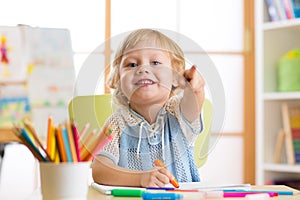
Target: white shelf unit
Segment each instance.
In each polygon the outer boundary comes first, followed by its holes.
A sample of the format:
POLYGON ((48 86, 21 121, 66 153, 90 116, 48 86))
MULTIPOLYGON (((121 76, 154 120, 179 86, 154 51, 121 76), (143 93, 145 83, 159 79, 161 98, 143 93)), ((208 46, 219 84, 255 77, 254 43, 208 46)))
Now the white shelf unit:
POLYGON ((300 92, 277 92, 277 63, 280 57, 294 48, 300 48, 300 19, 296 19, 272 22, 269 22, 265 2, 262 0, 256 0, 255 4, 256 14, 255 18, 256 28, 255 38, 256 56, 256 141, 256 184, 261 185, 273 180, 280 179, 300 178, 300 164, 288 165, 286 159, 285 150, 283 145, 282 159, 279 164, 274 163, 274 156, 278 132, 282 129, 281 106, 282 102, 295 103, 300 103, 300 92))

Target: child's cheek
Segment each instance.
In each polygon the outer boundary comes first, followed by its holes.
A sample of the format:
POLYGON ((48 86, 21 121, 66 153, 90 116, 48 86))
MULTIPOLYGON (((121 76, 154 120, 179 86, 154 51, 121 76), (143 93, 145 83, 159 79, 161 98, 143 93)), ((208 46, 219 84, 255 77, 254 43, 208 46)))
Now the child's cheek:
POLYGON ((171 90, 173 81, 173 77, 172 73, 168 73, 162 72, 161 75, 161 79, 160 81, 161 85, 162 85, 170 90, 171 90))
POLYGON ((121 90, 126 97, 129 98, 132 94, 133 86, 132 81, 129 74, 128 73, 126 74, 122 74, 120 77, 120 86, 121 90))

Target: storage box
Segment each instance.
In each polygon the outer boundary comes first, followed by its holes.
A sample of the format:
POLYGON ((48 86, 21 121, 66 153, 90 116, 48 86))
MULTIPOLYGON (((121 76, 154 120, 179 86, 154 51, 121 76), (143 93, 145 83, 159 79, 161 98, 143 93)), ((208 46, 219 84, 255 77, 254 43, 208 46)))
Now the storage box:
POLYGON ((298 49, 294 49, 286 54, 282 57, 280 58, 278 66, 278 91, 282 92, 299 91, 300 91, 300 50, 298 49))

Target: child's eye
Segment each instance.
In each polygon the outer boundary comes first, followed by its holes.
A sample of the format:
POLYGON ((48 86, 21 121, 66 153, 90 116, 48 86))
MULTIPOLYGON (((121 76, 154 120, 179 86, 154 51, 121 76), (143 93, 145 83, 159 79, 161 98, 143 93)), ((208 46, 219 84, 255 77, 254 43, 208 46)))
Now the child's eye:
POLYGON ((135 63, 131 63, 127 64, 127 67, 137 67, 137 64, 135 63))
POLYGON ((153 61, 152 63, 153 65, 157 65, 161 64, 161 63, 157 61, 153 61))

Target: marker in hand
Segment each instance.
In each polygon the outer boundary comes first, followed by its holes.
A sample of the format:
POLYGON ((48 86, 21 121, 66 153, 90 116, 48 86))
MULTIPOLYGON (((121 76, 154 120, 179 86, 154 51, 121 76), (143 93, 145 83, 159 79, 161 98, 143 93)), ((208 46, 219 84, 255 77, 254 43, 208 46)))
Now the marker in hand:
MULTIPOLYGON (((179 185, 177 181, 173 175, 172 179, 170 179, 170 183, 176 188, 179 188, 179 185)), ((162 161, 158 159, 157 158, 154 162, 155 165, 159 167, 163 167, 166 168, 166 167, 162 161)))

